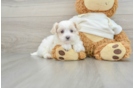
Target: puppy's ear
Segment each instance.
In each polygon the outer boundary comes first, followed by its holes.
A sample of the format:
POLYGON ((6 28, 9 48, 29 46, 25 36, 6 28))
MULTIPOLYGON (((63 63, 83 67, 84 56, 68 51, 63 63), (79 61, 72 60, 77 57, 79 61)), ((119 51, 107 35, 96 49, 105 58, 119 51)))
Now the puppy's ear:
POLYGON ((57 31, 58 27, 58 23, 56 22, 53 27, 51 31, 49 31, 53 34, 55 34, 57 31))
POLYGON ((74 25, 77 30, 79 31, 81 28, 79 24, 75 22, 73 22, 74 25))

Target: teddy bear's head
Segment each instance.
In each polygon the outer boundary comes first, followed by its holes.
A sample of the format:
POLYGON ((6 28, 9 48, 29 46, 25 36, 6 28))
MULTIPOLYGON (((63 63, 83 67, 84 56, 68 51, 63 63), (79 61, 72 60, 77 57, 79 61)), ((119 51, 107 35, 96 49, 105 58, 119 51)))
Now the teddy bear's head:
POLYGON ((108 17, 112 17, 115 13, 118 7, 118 0, 76 0, 75 6, 76 10, 79 14, 92 13, 90 12, 94 13, 92 12, 99 13, 105 13, 108 17))

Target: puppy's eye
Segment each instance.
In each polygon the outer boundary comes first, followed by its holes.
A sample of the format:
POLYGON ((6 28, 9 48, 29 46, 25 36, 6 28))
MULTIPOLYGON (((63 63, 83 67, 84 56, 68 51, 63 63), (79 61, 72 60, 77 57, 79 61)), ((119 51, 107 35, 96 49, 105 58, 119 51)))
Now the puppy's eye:
POLYGON ((72 28, 70 31, 71 32, 73 32, 72 28))
POLYGON ((61 33, 64 33, 64 30, 62 30, 61 33))

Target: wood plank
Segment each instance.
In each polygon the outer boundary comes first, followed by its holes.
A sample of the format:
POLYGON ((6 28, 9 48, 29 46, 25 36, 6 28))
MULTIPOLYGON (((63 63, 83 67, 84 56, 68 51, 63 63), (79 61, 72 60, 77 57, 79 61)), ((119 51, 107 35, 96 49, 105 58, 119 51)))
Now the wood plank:
POLYGON ((131 58, 123 60, 123 61, 116 62, 108 61, 100 61, 93 58, 86 58, 85 60, 77 61, 57 61, 53 59, 43 59, 36 56, 31 57, 29 54, 15 53, 2 53, 2 73, 1 77, 2 81, 2 88, 114 88, 132 88, 133 84, 133 74, 132 70, 133 66, 133 58, 131 54, 131 58))
MULTIPOLYGON (((74 1, 68 0, 70 1, 66 0, 51 0, 53 1, 46 0, 42 0, 37 3, 36 1, 31 1, 33 2, 26 0, 28 1, 21 2, 24 0, 17 0, 14 2, 13 0, 11 1, 3 1, 2 6, 2 17, 21 17, 38 16, 62 16, 71 15, 75 15, 77 14, 74 6, 75 4, 75 0, 74 1)), ((117 14, 133 14, 133 5, 132 1, 134 0, 119 0, 119 7, 116 13, 117 14)))
POLYGON ((19 6, 14 5, 16 6, 7 6, 3 5, 2 8, 2 17, 22 17, 37 16, 58 16, 73 15, 77 14, 75 10, 74 3, 66 3, 58 2, 56 3, 46 3, 42 4, 41 2, 41 4, 33 5, 32 6, 28 4, 29 5, 19 6))
POLYGON ((2 59, 6 58, 10 59, 12 59, 8 61, 10 62, 3 63, 2 68, 2 77, 1 75, 2 81, 2 88, 83 88, 81 87, 88 88, 104 88, 96 67, 94 63, 93 64, 93 59, 91 59, 87 58, 86 60, 78 61, 57 61, 53 59, 42 59, 38 57, 32 57, 28 54, 22 54, 15 53, 9 58, 8 55, 8 53, 4 53, 8 56, 4 56, 2 54, 2 59), (20 58, 19 56, 20 54, 20 58), (8 86, 7 84, 8 82, 8 86))
POLYGON ((133 0, 118 0, 118 8, 116 12, 116 14, 133 14, 133 0))
MULTIPOLYGON (((36 50, 40 43, 43 39, 44 38, 50 35, 51 35, 50 31, 52 27, 55 22, 60 22, 62 20, 66 20, 72 17, 73 16, 65 16, 63 17, 29 17, 11 18, 2 18, 2 52, 20 52, 25 53, 23 52, 28 52, 28 53, 36 51, 36 50)), ((111 18, 117 22, 117 23, 123 27, 123 29, 126 33, 130 39, 132 43, 133 37, 133 29, 132 22, 133 24, 132 16, 134 15, 115 15, 115 16, 111 18)))
MULTIPOLYGON (((66 3, 71 2, 75 2, 77 0, 37 0, 39 1, 35 0, 1 0, 2 4, 6 4, 4 5, 8 4, 7 5, 11 4, 9 5, 16 4, 20 5, 23 4, 31 4, 32 5, 38 3, 54 3, 59 2, 66 3)), ((118 0, 118 3, 125 2, 132 2, 134 0, 118 0)))
POLYGON ((94 60, 94 62, 97 68, 101 78, 102 83, 103 83, 105 88, 133 88, 133 69, 132 71, 133 67, 133 56, 132 54, 130 58, 119 62, 117 61, 118 62, 114 62, 102 61, 94 60))
POLYGON ((16 4, 20 5, 23 4, 27 4, 34 5, 40 3, 54 3, 59 2, 66 3, 71 2, 75 2, 75 0, 37 0, 39 1, 35 0, 1 0, 2 4, 7 5, 11 4, 10 5, 16 4))
MULTIPOLYGON (((48 17, 26 17, 10 18, 2 18, 2 30, 3 28, 2 33, 4 29, 4 31, 10 31, 11 33, 11 29, 13 31, 19 32, 23 32, 21 33, 26 32, 34 33, 36 32, 41 33, 45 31, 50 31, 52 27, 55 22, 59 22, 63 20, 67 20, 73 17, 73 15, 71 16, 60 16, 50 17, 52 16, 48 17)), ((133 15, 115 15, 110 19, 112 19, 118 24, 122 26, 124 31, 126 30, 128 31, 132 31, 133 27, 133 15)))

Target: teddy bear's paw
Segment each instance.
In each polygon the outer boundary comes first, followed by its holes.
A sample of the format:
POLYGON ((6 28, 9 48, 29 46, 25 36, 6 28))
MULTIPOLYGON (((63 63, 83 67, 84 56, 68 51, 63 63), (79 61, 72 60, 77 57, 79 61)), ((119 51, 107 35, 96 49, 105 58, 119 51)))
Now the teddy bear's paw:
POLYGON ((123 43, 118 42, 116 43, 110 43, 103 48, 100 53, 100 56, 103 57, 101 58, 105 60, 116 61, 123 59, 124 54, 125 56, 126 51, 125 47, 121 44, 123 43))
POLYGON ((43 56, 43 57, 47 59, 51 59, 52 58, 51 54, 48 53, 43 56))
POLYGON ((57 58, 60 60, 65 60, 64 56, 65 54, 66 53, 62 50, 61 50, 58 52, 60 56, 57 58))
POLYGON ((72 49, 71 49, 68 51, 63 48, 64 47, 60 47, 58 48, 57 48, 55 52, 56 52, 56 59, 62 61, 68 61, 75 60, 79 60, 79 56, 77 52, 76 52, 72 49))
POLYGON ((78 60, 78 53, 74 52, 74 50, 72 49, 68 51, 64 50, 59 50, 57 56, 57 60, 63 61, 67 61, 70 60, 68 61, 73 60, 78 60))
POLYGON ((79 60, 82 60, 86 58, 86 54, 85 51, 82 51, 78 53, 79 57, 79 60))

